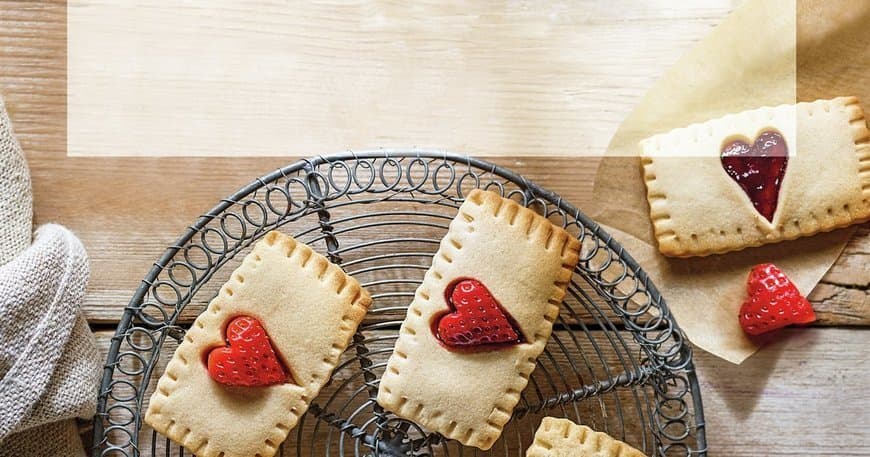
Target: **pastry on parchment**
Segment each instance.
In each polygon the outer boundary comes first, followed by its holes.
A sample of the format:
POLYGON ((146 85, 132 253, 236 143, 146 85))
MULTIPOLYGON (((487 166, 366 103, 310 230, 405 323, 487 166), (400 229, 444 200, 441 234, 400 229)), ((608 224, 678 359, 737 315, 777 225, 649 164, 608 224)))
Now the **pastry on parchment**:
POLYGON ((731 115, 651 137, 641 142, 643 167, 651 218, 660 251, 667 256, 687 257, 719 253, 816 234, 870 219, 870 132, 856 97, 841 97, 836 99, 761 108, 731 115))
POLYGON ((568 419, 545 417, 535 434, 533 443, 526 453, 526 457, 644 457, 643 453, 623 442, 615 439, 605 433, 595 431, 588 427, 576 424, 568 419))
POLYGON ((278 232, 271 232, 253 248, 207 308, 194 322, 166 368, 150 401, 145 421, 156 430, 201 457, 272 456, 327 381, 372 301, 357 281, 306 245, 278 232))
POLYGON ((474 189, 460 207, 413 300, 400 330, 400 334, 381 380, 377 400, 387 410, 464 444, 486 450, 491 447, 508 421, 535 366, 536 359, 545 347, 578 258, 580 243, 576 238, 533 211, 491 192, 474 189))

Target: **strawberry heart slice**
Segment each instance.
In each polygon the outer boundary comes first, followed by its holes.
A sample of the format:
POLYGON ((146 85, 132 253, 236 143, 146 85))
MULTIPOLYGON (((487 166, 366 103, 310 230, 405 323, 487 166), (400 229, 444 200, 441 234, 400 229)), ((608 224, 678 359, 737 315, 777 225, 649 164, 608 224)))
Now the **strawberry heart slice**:
POLYGON ((279 360, 272 346, 265 330, 257 319, 247 316, 241 316, 233 319, 226 327, 226 334, 227 346, 213 349, 209 353, 207 359, 208 373, 216 382, 229 386, 260 387, 284 383, 288 380, 288 376, 282 364, 279 360))
POLYGON ((788 160, 788 150, 785 140, 780 133, 773 131, 763 131, 751 145, 741 140, 735 140, 723 146, 721 153, 721 159, 722 165, 726 172, 745 192, 758 212, 771 222, 777 208, 779 192, 785 173, 788 160))
POLYGON ((775 265, 768 263, 757 265, 753 268, 747 280, 747 289, 749 296, 740 308, 739 321, 746 334, 757 335, 793 324, 805 324, 815 321, 815 316, 812 306, 787 276, 775 265))
POLYGON ((456 282, 447 291, 447 301, 452 310, 443 314, 437 322, 435 334, 437 338, 448 348, 471 349, 475 348, 514 345, 523 341, 517 326, 509 315, 498 303, 486 287, 479 281, 472 279, 463 279, 456 282))

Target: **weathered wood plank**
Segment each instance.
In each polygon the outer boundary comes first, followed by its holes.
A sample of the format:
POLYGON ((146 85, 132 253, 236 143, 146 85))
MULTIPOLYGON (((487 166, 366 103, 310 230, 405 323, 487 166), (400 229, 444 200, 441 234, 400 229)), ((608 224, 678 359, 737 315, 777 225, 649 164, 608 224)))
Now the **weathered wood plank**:
POLYGON ((870 341, 870 332, 862 329, 789 329, 776 336, 773 342, 739 366, 735 366, 700 351, 696 352, 695 360, 702 390, 712 456, 789 456, 802 455, 825 456, 847 456, 870 455, 870 439, 866 426, 870 395, 865 387, 870 361, 866 348, 870 341))
POLYGON ((813 304, 819 318, 818 325, 858 325, 865 326, 870 325, 870 223, 865 223, 857 231, 844 250, 841 256, 808 297, 813 304))
MULTIPOLYGON (((66 157, 66 3, 61 1, 6 1, 0 1, 0 90, 5 98, 33 174, 36 223, 55 221, 71 227, 83 240, 91 255, 92 277, 84 308, 89 319, 98 324, 115 322, 141 279, 163 250, 200 214, 253 178, 292 161, 290 157, 232 159, 228 158, 115 158, 95 159, 66 157)), ((870 234, 865 225, 811 297, 820 317, 819 325, 870 325, 870 301, 867 287, 870 234)), ((539 159, 516 157, 494 160, 545 185, 582 209, 591 199, 591 185, 599 158, 565 159, 539 159)), ((593 97, 589 103, 598 103, 591 111, 614 112, 606 103, 617 102, 607 97, 593 97)), ((615 17, 605 16, 602 20, 616 27, 622 22, 615 17)), ((638 81, 637 93, 643 93, 638 81)))
POLYGON ((599 154, 618 124, 654 79, 731 9, 735 0, 703 0, 668 8, 641 0, 554 2, 536 5, 497 1, 460 2, 418 1, 413 4, 372 1, 341 3, 314 1, 289 6, 281 2, 258 2, 241 9, 231 0, 212 0, 204 4, 184 2, 150 2, 72 1, 69 8, 70 155, 271 155, 278 151, 330 150, 347 147, 399 147, 412 144, 464 150, 477 155, 575 156, 599 154))
MULTIPOLYGON (((83 239, 91 257, 92 274, 90 292, 85 300, 84 307, 89 320, 100 323, 117 321, 120 310, 126 305, 139 282, 162 253, 190 224, 224 198, 256 177, 296 160, 291 158, 245 159, 242 164, 232 159, 83 159, 71 158, 58 162, 32 163, 36 200, 36 222, 53 220, 71 227, 83 239), (57 190, 54 176, 69 175, 78 177, 66 183, 62 194, 57 190)), ((588 201, 595 164, 573 170, 570 165, 576 163, 568 159, 548 161, 513 159, 496 160, 523 173, 530 179, 540 182, 555 180, 566 184, 577 180, 578 185, 567 185, 553 189, 564 193, 567 200, 578 202, 588 201)))
MULTIPOLYGON (((831 270, 809 296, 819 318, 816 326, 870 326, 870 269, 870 257, 867 253, 870 246, 870 229, 865 225, 848 244, 844 253, 831 270)), ((102 324, 116 322, 138 284, 137 276, 141 279, 165 248, 152 243, 153 252, 146 252, 143 244, 125 242, 108 251, 90 250, 96 277, 91 280, 100 284, 100 288, 92 287, 90 295, 85 300, 84 308, 90 322, 102 324), (137 270, 122 264, 117 266, 117 250, 122 250, 139 257, 141 268, 137 270)), ((422 278, 423 271, 429 260, 424 257, 402 260, 417 265, 419 269, 379 270, 360 275, 360 280, 366 284, 399 279, 396 275, 402 273, 404 279, 414 280, 422 278)), ((208 284, 181 316, 181 322, 190 322, 201 310, 233 268, 232 262, 208 284)), ((400 237, 407 234, 402 226, 378 228, 377 238, 400 237)), ((365 251, 366 256, 391 253, 396 246, 387 245, 365 251)), ((354 236, 346 236, 341 239, 345 246, 361 242, 365 233, 360 233, 354 236)), ((397 297, 392 297, 384 301, 384 306, 400 306, 408 304, 397 297)), ((385 292, 391 285, 372 286, 372 293, 385 292)), ((417 249, 422 252, 434 252, 436 245, 424 245, 417 249)), ((428 236, 434 240, 440 239, 440 232, 434 231, 428 236)), ((408 294, 414 288, 406 283, 402 289, 408 294)), ((370 264, 348 267, 352 272, 370 264)), ((372 318, 401 318, 401 316, 387 316, 379 315, 372 318)), ((607 317, 614 317, 613 313, 607 312, 607 317)), ((164 242, 168 245, 173 241, 168 239, 164 242)), ((586 319, 587 324, 595 321, 586 319)), ((666 299, 668 291, 663 291, 666 299)))
MULTIPOLYGON (((711 455, 756 457, 761 453, 773 456, 807 455, 830 456, 870 455, 870 442, 866 434, 866 412, 870 406, 870 395, 864 385, 865 374, 870 368, 870 359, 864 350, 870 341, 870 332, 857 329, 809 329, 787 329, 776 336, 774 341, 739 367, 700 351, 695 352, 695 362, 700 379, 711 455)), ((613 418, 618 397, 626 417, 635 414, 631 406, 635 400, 628 392, 604 395, 603 404, 596 400, 580 402, 578 412, 582 420, 595 421, 598 428, 607 425, 616 434, 622 433, 613 418), (611 421, 602 423, 600 417, 602 405, 610 411, 611 421)), ((614 352, 606 352, 601 359, 593 358, 590 363, 600 369, 602 359, 612 366, 619 364, 614 352)), ((97 332, 98 342, 102 351, 106 350, 112 332, 97 332)), ((637 420, 629 420, 628 438, 638 440, 637 420)), ((158 374, 172 353, 173 345, 168 345, 159 364, 158 374)), ((583 366, 578 350, 568 343, 568 353, 583 366)), ((594 332, 594 340, 605 347, 609 345, 602 332, 594 332)), ((589 339, 581 335, 580 347, 590 356, 589 339)), ((147 450, 151 445, 151 434, 146 432, 140 442, 147 450)), ((382 341, 369 345, 371 350, 392 345, 391 341, 382 341)), ((519 455, 518 446, 511 441, 508 455, 519 455)), ((563 331, 555 334, 562 342, 570 341, 563 331)), ((316 400, 323 406, 330 391, 316 400)), ((157 444, 160 456, 166 443, 160 440, 157 444)), ((339 371, 336 379, 347 380, 347 374, 339 371)), ((383 361, 388 353, 373 356, 378 361, 383 361)), ((565 367, 565 360, 560 357, 556 363, 565 367)), ((345 400, 347 395, 338 395, 336 402, 345 400)), ((296 441, 294 430, 288 445, 296 441)), ((574 414, 573 409, 567 409, 568 415, 574 414)), ((568 383, 577 382, 568 377, 568 383)))

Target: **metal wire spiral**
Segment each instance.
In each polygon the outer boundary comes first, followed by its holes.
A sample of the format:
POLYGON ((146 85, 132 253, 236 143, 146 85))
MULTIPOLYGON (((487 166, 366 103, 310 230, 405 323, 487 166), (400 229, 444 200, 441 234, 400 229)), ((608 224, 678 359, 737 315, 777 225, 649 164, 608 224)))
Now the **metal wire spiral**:
POLYGON ((102 382, 94 433, 93 456, 183 455, 185 451, 142 423, 150 392, 192 320, 201 312, 256 239, 277 228, 314 247, 355 277, 370 291, 375 302, 330 380, 283 445, 280 455, 401 456, 523 455, 542 416, 564 416, 628 442, 650 455, 685 456, 707 455, 702 405, 689 347, 660 294, 630 255, 594 222, 557 195, 491 163, 451 153, 428 151, 376 151, 339 154, 300 161, 255 180, 198 219, 155 263, 126 308, 112 341, 102 382), (373 399, 407 307, 449 223, 470 188, 487 188, 537 211, 575 235, 582 243, 581 255, 551 339, 501 439, 487 452, 466 448, 381 409, 373 399))

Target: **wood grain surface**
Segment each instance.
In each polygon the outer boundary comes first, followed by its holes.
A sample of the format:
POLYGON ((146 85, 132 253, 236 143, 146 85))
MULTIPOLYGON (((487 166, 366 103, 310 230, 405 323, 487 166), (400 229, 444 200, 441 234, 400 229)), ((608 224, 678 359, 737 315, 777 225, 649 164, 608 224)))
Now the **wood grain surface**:
POLYGON ((647 87, 692 43, 704 35, 732 6, 734 0, 697 0, 676 8, 662 7, 666 3, 634 0, 587 1, 580 4, 489 1, 342 2, 316 1, 303 3, 265 1, 244 9, 234 0, 185 1, 163 0, 157 8, 148 0, 71 2, 68 11, 69 154, 108 156, 273 155, 277 153, 415 146, 458 150, 475 155, 575 156, 600 154, 618 125, 647 87))
MULTIPOLYGON (((36 223, 59 222, 74 230, 83 240, 91 257, 91 280, 84 308, 103 344, 142 277, 166 246, 203 212, 253 178, 295 160, 291 157, 169 157, 67 157, 67 6, 61 1, 0 0, 0 93, 4 97, 33 174, 36 223)), ((812 329, 793 329, 737 368, 699 351, 695 354, 704 396, 711 455, 870 455, 870 439, 866 427, 870 405, 865 380, 870 364, 866 350, 870 331, 860 328, 870 324, 870 225, 863 225, 842 256, 810 296, 821 320, 812 329)), ((542 160, 519 156, 492 159, 557 192, 582 209, 591 201, 592 180, 599 159, 593 157, 542 160)), ((595 136, 614 128, 631 104, 624 94, 641 94, 652 79, 646 77, 609 79, 604 69, 600 81, 619 81, 601 86, 600 92, 584 94, 586 112, 593 113, 595 136)), ((601 27, 641 29, 648 24, 630 6, 596 15, 593 1, 575 5, 561 4, 601 22, 601 27)), ((688 13, 668 13, 682 21, 701 21, 711 27, 726 10, 728 1, 697 2, 688 13)), ((658 55, 652 49, 646 59, 674 59, 678 53, 663 48, 658 55)), ((646 2, 636 10, 676 8, 673 3, 646 2)), ((602 136, 583 145, 603 150, 602 136)), ((672 37, 674 43, 688 45, 684 37, 672 37)))
MULTIPOLYGON (((870 394, 866 389, 866 374, 870 368, 870 360, 865 351, 870 339, 870 332, 859 329, 788 329, 774 342, 738 367, 703 352, 695 352, 695 361, 701 384, 711 456, 753 457, 766 456, 855 456, 870 455, 870 442, 866 430, 866 409, 870 401, 870 394)), ((600 406, 583 404, 580 413, 600 421, 600 406)), ((108 330, 96 333, 100 350, 106 351, 113 333, 108 330)), ((162 352, 160 366, 168 361, 174 349, 170 347, 162 352)), ((149 450, 151 441, 150 431, 145 432, 142 444, 149 450)), ((166 443, 161 440, 155 443, 158 456, 165 449, 166 443)), ((632 404, 630 396, 625 392, 619 395, 624 405, 632 404)), ((614 405, 612 395, 607 395, 605 401, 612 414, 614 405)), ((637 431, 628 429, 629 438, 637 436, 637 431)), ((291 436, 288 449, 294 449, 295 441, 291 436)), ((513 448, 511 455, 521 456, 519 449, 513 448)), ((606 359, 609 364, 618 364, 613 357, 606 359)), ((155 386, 152 381, 146 400, 155 386)), ((600 422, 595 426, 602 428, 606 425, 600 422)), ((342 401, 347 395, 338 395, 342 401)))

